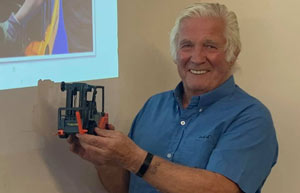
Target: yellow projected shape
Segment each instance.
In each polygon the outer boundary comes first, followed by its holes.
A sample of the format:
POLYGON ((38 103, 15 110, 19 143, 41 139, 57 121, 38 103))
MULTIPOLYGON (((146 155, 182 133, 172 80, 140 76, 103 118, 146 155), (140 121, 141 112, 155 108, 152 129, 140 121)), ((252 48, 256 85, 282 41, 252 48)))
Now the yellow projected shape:
POLYGON ((59 18, 59 11, 60 7, 59 0, 55 0, 54 5, 54 7, 52 13, 51 21, 46 30, 44 40, 40 41, 34 41, 29 44, 25 50, 25 56, 41 55, 50 54, 51 56, 53 48, 57 32, 58 28, 59 18))

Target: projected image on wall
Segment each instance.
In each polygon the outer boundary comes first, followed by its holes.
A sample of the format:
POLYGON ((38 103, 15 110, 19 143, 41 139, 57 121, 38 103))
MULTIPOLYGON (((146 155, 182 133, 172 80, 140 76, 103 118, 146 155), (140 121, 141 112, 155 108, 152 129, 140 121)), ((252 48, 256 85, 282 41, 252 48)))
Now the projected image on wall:
POLYGON ((39 80, 49 79, 55 82, 74 82, 118 77, 118 45, 117 0, 0 0, 0 90, 36 86, 39 80))
POLYGON ((92 0, 9 0, 1 1, 0 12, 0 58, 23 56, 48 55, 87 52, 93 52, 93 31, 92 0))

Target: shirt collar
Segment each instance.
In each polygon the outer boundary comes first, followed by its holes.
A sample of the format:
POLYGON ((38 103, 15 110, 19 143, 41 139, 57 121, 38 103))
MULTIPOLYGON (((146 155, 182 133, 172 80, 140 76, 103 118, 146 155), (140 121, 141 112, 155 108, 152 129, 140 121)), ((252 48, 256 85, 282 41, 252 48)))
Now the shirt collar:
MULTIPOLYGON (((235 86, 234 76, 230 76, 224 83, 215 89, 213 90, 198 96, 194 96, 192 97, 189 105, 188 108, 191 107, 197 106, 198 107, 205 107, 210 105, 214 103, 224 97, 231 94, 234 90, 235 86)), ((182 98, 184 91, 182 80, 173 91, 176 100, 181 106, 182 104, 182 98)))

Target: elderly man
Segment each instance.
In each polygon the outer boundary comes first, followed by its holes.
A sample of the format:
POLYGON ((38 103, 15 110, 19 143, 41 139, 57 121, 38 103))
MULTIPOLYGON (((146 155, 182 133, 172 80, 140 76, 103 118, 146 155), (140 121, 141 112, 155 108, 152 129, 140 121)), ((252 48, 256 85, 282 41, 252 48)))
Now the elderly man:
POLYGON ((225 193, 236 193, 240 192, 253 193, 259 193, 265 181, 276 161, 278 148, 275 132, 270 114, 266 107, 256 99, 249 95, 235 84, 232 72, 240 50, 239 30, 236 16, 223 5, 208 3, 200 3, 185 9, 178 18, 171 33, 171 51, 174 61, 177 65, 179 75, 182 80, 174 90, 155 95, 148 100, 135 119, 128 137, 115 130, 113 126, 109 125, 110 130, 102 130, 95 128, 98 136, 86 135, 77 135, 78 138, 69 139, 72 151, 95 164, 102 182, 109 192, 118 193, 152 193, 156 192, 171 193, 208 193, 212 192, 225 193))

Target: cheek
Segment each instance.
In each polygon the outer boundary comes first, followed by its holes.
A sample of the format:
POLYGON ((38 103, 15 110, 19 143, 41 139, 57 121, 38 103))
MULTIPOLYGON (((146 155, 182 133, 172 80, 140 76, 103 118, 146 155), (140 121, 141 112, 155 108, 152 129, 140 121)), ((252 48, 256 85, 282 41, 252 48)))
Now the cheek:
POLYGON ((176 64, 177 64, 178 71, 180 72, 180 69, 182 72, 185 68, 188 62, 190 57, 185 53, 178 53, 177 56, 176 64))
POLYGON ((218 54, 214 55, 210 55, 212 56, 208 59, 212 62, 211 63, 216 71, 221 72, 226 72, 230 70, 230 64, 227 63, 225 59, 225 54, 218 54))
POLYGON ((177 67, 177 71, 180 78, 183 79, 186 77, 186 73, 184 67, 185 66, 181 63, 179 62, 178 64, 178 59, 176 65, 177 67))
POLYGON ((175 64, 177 65, 177 70, 180 77, 183 78, 184 74, 184 70, 183 66, 179 63, 175 64))

